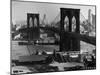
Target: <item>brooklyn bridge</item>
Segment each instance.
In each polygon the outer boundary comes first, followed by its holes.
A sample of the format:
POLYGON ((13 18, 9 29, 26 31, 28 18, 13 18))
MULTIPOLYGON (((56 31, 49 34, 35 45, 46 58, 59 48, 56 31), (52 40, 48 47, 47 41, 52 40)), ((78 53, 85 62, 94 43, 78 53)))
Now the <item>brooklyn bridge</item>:
MULTIPOLYGON (((95 47, 96 45, 96 35, 90 36, 90 32, 94 29, 96 28, 91 24, 89 20, 88 19, 87 25, 81 22, 82 20, 86 21, 85 17, 83 15, 81 11, 80 13, 80 9, 66 8, 60 8, 60 13, 58 13, 54 20, 49 24, 47 24, 45 23, 46 17, 45 13, 42 21, 39 17, 40 14, 38 13, 27 13, 27 24, 25 27, 21 27, 18 29, 13 33, 12 34, 12 49, 16 46, 13 46, 14 43, 18 43, 19 49, 22 45, 22 52, 21 54, 19 50, 19 55, 13 54, 12 59, 12 63, 19 66, 20 65, 31 65, 31 67, 33 63, 36 69, 36 66, 35 65, 39 65, 44 66, 42 65, 46 64, 46 67, 44 67, 45 69, 48 67, 51 73, 52 70, 50 69, 54 69, 54 71, 61 71, 76 70, 91 69, 95 69, 96 63, 95 65, 95 60, 97 60, 93 57, 91 64, 87 64, 84 58, 85 58, 84 54, 81 53, 81 46, 80 42, 82 41, 88 44, 90 44, 94 46, 95 47), (23 52, 26 50, 26 53, 23 52), (45 43, 46 38, 47 40, 45 43), (83 27, 83 31, 82 29, 83 27), (49 39, 47 39, 48 37, 49 39), (48 65, 50 66, 47 66, 48 65), (57 68, 59 69, 56 69, 57 68)), ((39 72, 42 72, 42 66, 40 70, 38 67, 39 72)), ((87 51, 86 53, 87 57, 89 55, 87 51)), ((96 49, 94 48, 94 50, 90 50, 95 52, 96 49)), ((89 58, 92 58, 93 54, 92 56, 89 58)), ((94 33, 96 33, 95 30, 94 33)), ((37 72, 36 70, 34 71, 37 72)), ((14 52, 13 50, 12 52, 14 52)))

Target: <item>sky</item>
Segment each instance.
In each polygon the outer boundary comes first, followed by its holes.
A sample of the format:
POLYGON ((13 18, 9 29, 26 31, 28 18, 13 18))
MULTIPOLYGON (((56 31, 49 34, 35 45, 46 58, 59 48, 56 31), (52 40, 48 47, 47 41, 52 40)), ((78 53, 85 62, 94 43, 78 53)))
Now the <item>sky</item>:
POLYGON ((11 10, 12 14, 12 21, 15 25, 17 23, 15 22, 22 21, 26 21, 27 19, 27 13, 39 13, 40 15, 40 19, 43 19, 44 14, 46 14, 46 18, 48 22, 48 23, 52 22, 55 18, 60 12, 60 8, 73 8, 80 9, 80 11, 82 14, 83 16, 84 14, 85 19, 88 19, 88 11, 90 8, 92 12, 95 16, 95 7, 93 6, 81 6, 83 5, 79 6, 81 5, 76 5, 62 4, 47 3, 30 2, 26 2, 22 1, 24 2, 18 1, 12 1, 12 12, 11 10))

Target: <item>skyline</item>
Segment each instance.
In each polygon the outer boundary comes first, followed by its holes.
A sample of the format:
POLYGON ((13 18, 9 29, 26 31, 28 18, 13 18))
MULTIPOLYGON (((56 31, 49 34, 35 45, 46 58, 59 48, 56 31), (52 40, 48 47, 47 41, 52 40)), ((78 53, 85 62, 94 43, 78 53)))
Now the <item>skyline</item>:
POLYGON ((94 14, 95 16, 95 6, 86 6, 74 5, 64 4, 60 4, 46 3, 32 2, 24 2, 16 1, 12 1, 12 21, 15 25, 16 23, 17 22, 22 21, 26 21, 27 19, 27 13, 39 13, 40 15, 40 19, 43 19, 44 14, 46 14, 46 19, 48 23, 51 23, 60 12, 60 8, 69 8, 80 9, 80 11, 82 14, 83 16, 84 14, 85 19, 88 19, 88 10, 91 9, 93 15, 94 14))

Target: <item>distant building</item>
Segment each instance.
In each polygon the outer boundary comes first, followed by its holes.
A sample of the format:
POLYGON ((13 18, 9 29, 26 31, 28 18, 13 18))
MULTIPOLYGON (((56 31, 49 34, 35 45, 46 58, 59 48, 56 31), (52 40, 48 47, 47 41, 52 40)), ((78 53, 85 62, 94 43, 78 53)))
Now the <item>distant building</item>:
POLYGON ((88 12, 88 21, 92 26, 92 16, 91 9, 89 9, 88 12))
POLYGON ((92 13, 92 24, 95 30, 96 22, 96 15, 93 15, 92 13))

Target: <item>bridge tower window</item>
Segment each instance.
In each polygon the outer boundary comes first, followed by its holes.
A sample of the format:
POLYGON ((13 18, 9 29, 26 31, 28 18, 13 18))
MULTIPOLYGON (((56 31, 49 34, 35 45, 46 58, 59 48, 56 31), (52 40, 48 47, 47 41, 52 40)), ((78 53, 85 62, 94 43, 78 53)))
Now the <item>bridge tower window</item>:
POLYGON ((69 19, 67 15, 64 20, 64 29, 65 31, 69 31, 69 19))
POLYGON ((33 20, 31 16, 29 19, 29 26, 30 28, 33 27, 33 20))
POLYGON ((72 32, 75 32, 76 30, 76 19, 74 15, 72 18, 72 32))
POLYGON ((35 16, 34 21, 34 27, 37 27, 38 21, 37 23, 37 18, 35 16))

